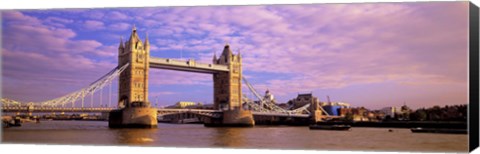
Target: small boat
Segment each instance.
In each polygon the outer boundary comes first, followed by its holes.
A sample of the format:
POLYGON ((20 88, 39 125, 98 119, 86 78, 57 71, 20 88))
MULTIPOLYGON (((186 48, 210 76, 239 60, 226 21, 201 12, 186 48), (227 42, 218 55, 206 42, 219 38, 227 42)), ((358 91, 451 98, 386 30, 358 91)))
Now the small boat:
POLYGON ((21 125, 21 120, 19 119, 14 119, 13 123, 9 126, 20 127, 21 125))
POLYGON ((350 129, 352 127, 349 125, 310 125, 309 127, 310 129, 319 130, 334 130, 345 131, 350 129))
POLYGON ((17 127, 21 126, 21 124, 20 119, 13 119, 8 121, 6 120, 2 121, 2 128, 17 127))
POLYGON ((439 133, 456 134, 468 134, 468 130, 466 129, 448 129, 432 128, 424 128, 419 127, 415 128, 411 128, 411 132, 414 133, 439 133))
POLYGON ((2 121, 2 128, 9 128, 10 127, 9 123, 8 123, 4 121, 2 121))

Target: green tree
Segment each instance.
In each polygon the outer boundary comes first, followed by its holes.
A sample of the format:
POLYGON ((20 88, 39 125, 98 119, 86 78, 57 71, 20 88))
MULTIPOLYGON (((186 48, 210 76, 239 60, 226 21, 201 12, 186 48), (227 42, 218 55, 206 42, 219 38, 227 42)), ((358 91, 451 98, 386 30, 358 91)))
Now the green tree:
POLYGON ((415 120, 423 121, 427 120, 427 114, 425 110, 421 109, 420 109, 416 111, 415 114, 416 118, 415 120))

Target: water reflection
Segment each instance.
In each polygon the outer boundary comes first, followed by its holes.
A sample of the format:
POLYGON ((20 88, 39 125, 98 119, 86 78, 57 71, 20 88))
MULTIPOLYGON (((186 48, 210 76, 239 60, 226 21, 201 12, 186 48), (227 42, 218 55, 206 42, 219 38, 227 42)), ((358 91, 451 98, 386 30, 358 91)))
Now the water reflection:
POLYGON ((214 132, 212 133, 214 142, 213 145, 217 147, 244 147, 247 145, 245 135, 249 128, 230 128, 226 127, 228 128, 215 128, 214 132))
POLYGON ((119 145, 177 147, 209 147, 232 148, 245 148, 292 149, 347 150, 381 150, 420 151, 465 152, 468 148, 468 135, 446 134, 433 134, 411 133, 409 129, 396 129, 392 132, 388 132, 386 128, 354 128, 350 131, 346 132, 328 131, 312 131, 305 127, 285 127, 277 126, 267 127, 257 126, 250 128, 231 128, 225 127, 219 128, 205 127, 202 125, 197 125, 159 124, 158 129, 109 129, 107 122, 73 121, 46 121, 38 124, 26 124, 21 127, 14 127, 2 130, 2 142, 13 143, 68 144, 99 145, 119 145))
POLYGON ((152 144, 156 141, 155 135, 158 130, 156 129, 113 129, 111 130, 115 131, 116 137, 116 141, 118 144, 135 145, 154 145, 152 144))

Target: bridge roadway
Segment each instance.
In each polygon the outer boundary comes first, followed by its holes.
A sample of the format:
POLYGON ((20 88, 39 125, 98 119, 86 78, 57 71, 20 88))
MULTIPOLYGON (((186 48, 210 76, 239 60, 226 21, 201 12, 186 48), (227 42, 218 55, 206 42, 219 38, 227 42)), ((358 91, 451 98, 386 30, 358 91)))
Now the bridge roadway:
MULTIPOLYGON (((37 113, 41 113, 62 112, 107 112, 111 111, 116 108, 75 108, 53 107, 28 107, 24 106, 26 107, 2 107, 2 112, 8 112, 37 113)), ((180 113, 187 113, 187 112, 205 115, 217 117, 215 115, 221 114, 223 112, 220 110, 194 109, 172 109, 158 108, 158 115, 168 115, 180 113)), ((257 112, 253 112, 253 115, 269 116, 284 117, 290 117, 307 118, 310 116, 307 114, 295 114, 279 113, 257 112)))
POLYGON ((173 70, 184 71, 202 73, 207 73, 211 74, 219 72, 227 72, 229 71, 228 66, 223 65, 211 64, 202 63, 198 63, 194 60, 189 59, 191 60, 184 61, 171 59, 152 57, 150 57, 150 59, 149 63, 151 68, 156 68, 173 70))

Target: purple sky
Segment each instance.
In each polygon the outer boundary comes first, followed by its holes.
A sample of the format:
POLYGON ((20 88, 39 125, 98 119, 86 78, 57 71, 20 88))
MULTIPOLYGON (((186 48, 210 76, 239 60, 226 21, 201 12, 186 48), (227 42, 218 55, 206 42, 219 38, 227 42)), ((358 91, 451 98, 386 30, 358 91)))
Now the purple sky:
MULTIPOLYGON (((120 37, 128 38, 132 25, 136 25, 143 40, 147 31, 152 45, 151 56, 184 59, 191 58, 210 63, 214 52, 220 53, 225 42, 229 42, 235 53, 241 50, 243 57, 243 69, 244 75, 262 95, 267 88, 276 96, 278 102, 286 102, 300 93, 311 92, 325 102, 328 94, 333 101, 344 101, 356 106, 363 106, 374 109, 390 106, 400 106, 405 102, 413 108, 467 103, 468 2, 428 2, 426 3, 389 3, 245 6, 129 8, 105 9, 40 10, 18 11, 2 11, 2 69, 2 96, 25 102, 31 101, 38 102, 58 97, 86 86, 116 66, 117 60, 117 48, 120 37)), ((178 101, 191 101, 211 103, 213 96, 212 75, 150 69, 150 101, 154 102, 156 97, 161 105, 171 105, 178 101)), ((250 97, 248 90, 244 87, 244 92, 250 97)), ((113 87, 115 93, 117 87, 115 83, 113 87)), ((104 97, 108 92, 108 87, 104 92, 104 97)), ((118 95, 114 94, 114 103, 118 95)))

